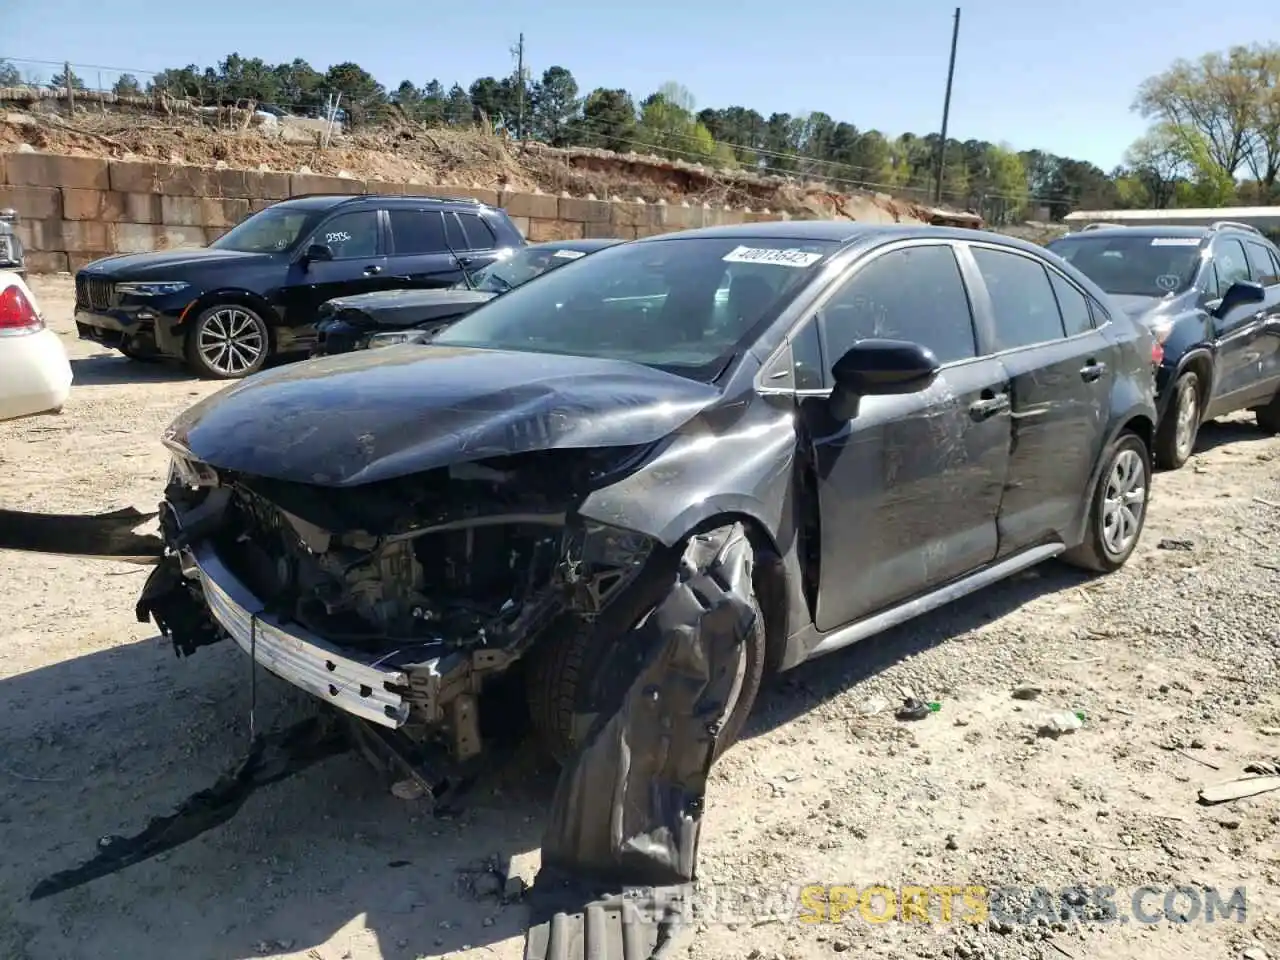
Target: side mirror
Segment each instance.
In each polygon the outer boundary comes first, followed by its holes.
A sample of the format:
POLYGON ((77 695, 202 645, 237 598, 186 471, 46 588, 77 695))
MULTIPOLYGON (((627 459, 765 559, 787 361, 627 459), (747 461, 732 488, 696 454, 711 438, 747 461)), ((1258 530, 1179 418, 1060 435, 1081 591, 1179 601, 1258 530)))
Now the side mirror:
POLYGON ((311 262, 317 262, 330 261, 334 259, 332 250, 327 246, 323 244, 312 244, 307 247, 302 259, 304 266, 311 262))
POLYGON ((1228 289, 1217 306, 1213 310, 1213 315, 1218 318, 1224 317, 1228 312, 1237 307, 1246 304, 1263 302, 1266 297, 1265 289, 1260 283, 1249 281, 1236 281, 1228 289))
POLYGON ((6 222, 12 224, 18 223, 19 219, 18 213, 12 208, 0 209, 0 222, 6 222))
POLYGON ((834 363, 832 370, 835 387, 832 396, 832 413, 839 419, 851 419, 856 416, 860 398, 866 396, 910 394, 926 389, 934 380, 941 365, 931 350, 917 343, 897 340, 870 339, 857 342, 834 363))

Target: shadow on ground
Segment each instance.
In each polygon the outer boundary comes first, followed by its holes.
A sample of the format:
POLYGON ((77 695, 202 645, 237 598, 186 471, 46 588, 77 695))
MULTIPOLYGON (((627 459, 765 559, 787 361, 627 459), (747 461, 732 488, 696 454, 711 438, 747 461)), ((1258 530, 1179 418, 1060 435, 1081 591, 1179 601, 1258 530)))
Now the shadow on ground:
POLYGON ((160 360, 143 362, 132 360, 121 355, 113 354, 71 359, 73 374, 73 386, 93 386, 147 383, 169 383, 197 380, 195 376, 175 362, 160 360))
MULTIPOLYGON (((472 791, 462 814, 446 820, 394 797, 356 753, 341 755, 254 795, 232 821, 161 857, 34 904, 26 898, 39 879, 92 857, 100 837, 135 834, 154 816, 168 813, 195 791, 209 786, 241 755, 248 739, 249 675, 247 658, 226 642, 177 663, 167 645, 155 639, 121 646, 0 681, 0 817, 7 847, 0 868, 0 955, 19 958, 196 957, 217 960, 316 950, 315 956, 410 958, 484 946, 501 956, 519 957, 527 914, 522 904, 503 904, 483 861, 536 850, 556 775, 529 745, 472 791)), ((1083 576, 1053 564, 792 672, 764 694, 747 735, 761 735, 900 660, 1000 616, 1036 596, 1078 585, 1083 576)), ((313 710, 311 700, 259 673, 257 722, 266 730, 313 710)))
POLYGON ((1195 454, 1203 454, 1224 446, 1228 446, 1235 443, 1260 440, 1266 436, 1251 418, 1247 420, 1217 420, 1207 422, 1201 425, 1195 446, 1195 454))

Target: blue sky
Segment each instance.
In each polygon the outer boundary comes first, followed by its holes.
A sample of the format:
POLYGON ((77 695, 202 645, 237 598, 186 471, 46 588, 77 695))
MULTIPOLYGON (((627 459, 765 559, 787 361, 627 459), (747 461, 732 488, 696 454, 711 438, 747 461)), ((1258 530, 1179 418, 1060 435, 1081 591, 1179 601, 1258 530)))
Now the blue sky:
MULTIPOLYGON (((230 51, 275 62, 301 56, 319 69, 347 59, 359 63, 390 88, 404 79, 470 83, 476 76, 505 74, 514 68, 509 48, 524 31, 527 62, 536 74, 557 63, 570 69, 583 89, 624 86, 640 98, 670 80, 688 87, 700 107, 739 104, 765 113, 821 110, 864 129, 923 134, 939 128, 954 2, 911 0, 880 4, 819 0, 791 4, 770 0, 481 0, 477 3, 379 0, 354 5, 323 0, 220 0, 214 3, 161 3, 156 0, 43 0, 0 8, 0 56, 148 71, 187 63, 212 64, 230 51)), ((1072 0, 964 0, 949 135, 1006 142, 1019 149, 1038 148, 1091 161, 1109 170, 1145 125, 1129 108, 1139 82, 1177 59, 1241 43, 1276 39, 1276 0, 1234 0, 1224 5, 1184 0, 1072 0)), ((95 70, 80 69, 89 85, 96 86, 95 70)), ((108 87, 116 74, 101 70, 108 87)))

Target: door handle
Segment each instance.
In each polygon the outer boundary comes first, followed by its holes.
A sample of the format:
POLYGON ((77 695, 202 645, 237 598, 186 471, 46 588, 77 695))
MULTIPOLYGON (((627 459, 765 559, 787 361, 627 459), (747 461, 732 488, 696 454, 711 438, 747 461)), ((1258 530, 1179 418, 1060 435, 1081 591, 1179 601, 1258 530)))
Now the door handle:
POLYGON ((381 273, 383 268, 378 265, 369 265, 364 270, 364 274, 372 276, 381 273))
POLYGON ((1083 380, 1087 382, 1095 382, 1106 372, 1106 364, 1091 359, 1081 368, 1080 373, 1083 380))
POLYGON ((467 256, 463 257, 456 257, 458 263, 463 266, 468 266, 474 262, 475 258, 476 257, 467 256))
POLYGON ((996 394, 984 390, 984 396, 970 405, 969 409, 971 417, 975 420, 982 421, 1010 409, 1010 400, 1008 395, 1004 393, 996 394))

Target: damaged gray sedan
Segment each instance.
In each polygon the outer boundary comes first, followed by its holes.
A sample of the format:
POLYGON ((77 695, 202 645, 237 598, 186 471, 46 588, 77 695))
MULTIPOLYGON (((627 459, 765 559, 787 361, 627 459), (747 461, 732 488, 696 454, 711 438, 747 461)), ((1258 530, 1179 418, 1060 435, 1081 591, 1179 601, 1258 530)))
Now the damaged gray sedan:
POLYGON ((707 767, 741 731, 767 669, 790 669, 1054 556, 1102 573, 1120 568, 1134 551, 1145 519, 1154 421, 1153 341, 1084 276, 1025 242, 972 231, 782 221, 690 231, 609 247, 486 303, 428 343, 329 357, 247 378, 185 412, 164 435, 174 463, 161 512, 164 552, 138 604, 184 656, 229 638, 265 668, 437 765, 467 765, 487 750, 486 715, 523 700, 541 742, 565 765, 543 859, 633 885, 689 881, 707 767))

